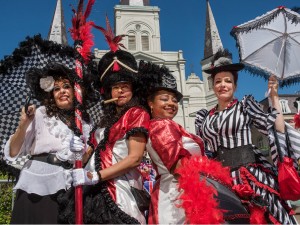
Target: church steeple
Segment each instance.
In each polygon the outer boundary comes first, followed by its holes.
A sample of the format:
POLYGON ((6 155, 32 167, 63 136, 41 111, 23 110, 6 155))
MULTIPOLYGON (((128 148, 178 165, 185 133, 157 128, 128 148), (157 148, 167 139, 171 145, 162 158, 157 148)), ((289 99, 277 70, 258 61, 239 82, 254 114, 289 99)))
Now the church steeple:
POLYGON ((150 4, 150 0, 120 0, 120 5, 124 5, 137 6, 149 6, 150 4))
POLYGON ((208 58, 212 56, 216 53, 219 48, 223 48, 223 47, 219 34, 215 20, 210 6, 209 0, 207 0, 206 17, 206 21, 205 40, 204 55, 204 59, 208 58))
POLYGON ((60 44, 65 45, 69 44, 67 42, 67 40, 66 29, 64 21, 64 16, 63 11, 62 4, 61 0, 57 0, 56 8, 55 11, 50 29, 48 35, 48 40, 53 41, 60 44))
POLYGON ((116 5, 114 9, 115 9, 115 29, 116 35, 126 34, 126 35, 122 42, 127 49, 127 50, 135 52, 143 51, 144 52, 160 52, 161 50, 160 28, 159 21, 159 15, 160 9, 156 6, 149 6, 149 1, 143 0, 121 0, 120 3, 122 5, 116 5))

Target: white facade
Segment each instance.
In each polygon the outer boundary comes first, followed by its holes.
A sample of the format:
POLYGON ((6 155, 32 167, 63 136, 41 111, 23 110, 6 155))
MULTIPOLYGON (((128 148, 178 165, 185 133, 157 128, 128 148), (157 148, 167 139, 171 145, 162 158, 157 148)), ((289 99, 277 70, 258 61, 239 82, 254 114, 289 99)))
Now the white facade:
MULTIPOLYGON (((116 5, 114 9, 115 13, 115 27, 116 35, 125 34, 127 35, 122 42, 128 51, 134 55, 137 61, 144 60, 168 67, 176 79, 178 89, 183 95, 183 99, 180 103, 178 113, 174 120, 190 132, 195 133, 194 120, 196 111, 202 108, 212 108, 216 103, 216 98, 211 94, 206 76, 203 76, 205 81, 201 81, 199 77, 194 73, 193 73, 186 79, 185 67, 186 61, 181 50, 175 51, 161 51, 161 44, 159 18, 160 9, 156 6, 145 6, 142 1, 127 1, 128 3, 124 4, 125 1, 121 1, 122 5, 116 5)), ((96 58, 100 59, 106 52, 98 49, 95 49, 94 53, 96 58)))

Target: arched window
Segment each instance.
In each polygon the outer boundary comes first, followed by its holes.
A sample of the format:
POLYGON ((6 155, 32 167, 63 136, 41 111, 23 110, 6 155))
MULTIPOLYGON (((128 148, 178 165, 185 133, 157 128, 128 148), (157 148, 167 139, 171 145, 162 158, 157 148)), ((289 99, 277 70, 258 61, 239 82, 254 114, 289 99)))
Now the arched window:
POLYGON ((142 51, 148 51, 150 50, 149 43, 149 35, 145 33, 143 33, 141 37, 142 51))
POLYGON ((128 38, 128 49, 134 51, 136 50, 136 37, 134 33, 129 33, 128 38))

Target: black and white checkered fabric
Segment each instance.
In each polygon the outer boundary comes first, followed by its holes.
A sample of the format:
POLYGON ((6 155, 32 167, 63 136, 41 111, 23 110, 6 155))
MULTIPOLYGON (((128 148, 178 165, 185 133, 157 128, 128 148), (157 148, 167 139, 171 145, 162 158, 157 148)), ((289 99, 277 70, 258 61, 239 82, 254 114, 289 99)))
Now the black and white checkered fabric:
MULTIPOLYGON (((75 68, 75 59, 69 56, 61 56, 60 51, 61 49, 57 48, 57 54, 52 49, 51 54, 44 50, 42 46, 39 46, 39 42, 32 44, 31 49, 31 54, 25 56, 23 61, 18 65, 11 68, 6 71, 6 73, 1 73, 0 76, 0 132, 1 136, 0 141, 1 150, 0 152, 0 156, 3 156, 3 150, 4 146, 10 135, 12 135, 16 129, 18 125, 21 110, 30 91, 25 82, 25 75, 28 70, 33 67, 41 68, 45 66, 50 62, 59 62, 64 64, 70 68, 75 68)), ((29 156, 20 156, 12 165, 19 169, 25 162, 29 156)), ((30 102, 39 106, 39 103, 34 100, 30 102)), ((10 164, 7 160, 6 162, 10 164)))
MULTIPOLYGON (((43 40, 40 35, 38 35, 31 37, 27 37, 26 40, 20 43, 18 48, 15 49, 11 56, 4 57, 6 58, 0 61, 0 135, 0 161, 3 160, 10 166, 20 169, 28 159, 30 155, 20 155, 17 160, 12 163, 5 159, 3 152, 5 144, 9 138, 15 131, 19 122, 20 112, 25 103, 26 99, 30 92, 30 91, 25 81, 25 76, 28 70, 33 67, 39 68, 43 68, 50 62, 58 62, 66 66, 71 69, 75 69, 75 59, 77 52, 73 47, 67 46, 63 46, 47 40, 43 40)), ((101 109, 100 98, 98 103, 93 105, 88 111, 94 123, 95 124, 99 123, 99 116, 101 109)), ((35 104, 37 107, 41 104, 36 100, 32 99, 31 104, 35 104)))
POLYGON ((101 100, 99 100, 99 102, 92 107, 87 110, 87 111, 91 118, 93 122, 94 125, 95 123, 95 125, 100 123, 100 114, 102 114, 101 100))

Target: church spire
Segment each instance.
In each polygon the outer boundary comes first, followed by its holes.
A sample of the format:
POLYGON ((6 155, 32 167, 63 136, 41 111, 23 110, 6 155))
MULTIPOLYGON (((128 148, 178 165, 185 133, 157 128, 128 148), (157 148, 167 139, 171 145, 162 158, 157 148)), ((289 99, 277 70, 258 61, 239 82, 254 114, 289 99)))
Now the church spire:
POLYGON ((216 24, 210 5, 209 0, 207 0, 206 19, 205 41, 204 54, 204 59, 208 58, 212 56, 216 53, 219 48, 223 48, 223 47, 219 34, 216 24))
POLYGON ((62 5, 62 0, 57 0, 56 8, 55 11, 50 29, 48 35, 48 40, 53 41, 60 44, 65 45, 69 44, 67 42, 67 40, 66 29, 64 21, 64 17, 62 5))
POLYGON ((120 0, 120 5, 124 5, 135 6, 149 6, 150 4, 150 0, 120 0))

